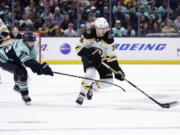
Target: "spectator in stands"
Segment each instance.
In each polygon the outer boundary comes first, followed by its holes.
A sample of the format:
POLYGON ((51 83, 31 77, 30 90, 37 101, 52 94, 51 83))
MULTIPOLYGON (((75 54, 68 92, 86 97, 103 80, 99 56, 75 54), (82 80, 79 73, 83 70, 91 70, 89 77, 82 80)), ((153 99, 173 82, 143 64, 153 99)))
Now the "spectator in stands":
POLYGON ((90 2, 87 0, 81 0, 79 1, 80 3, 78 4, 83 5, 86 7, 90 5, 90 2))
MULTIPOLYGON (((35 23, 37 19, 38 17, 39 19, 40 15, 37 9, 35 8, 37 7, 32 7, 31 14, 29 15, 29 19, 31 19, 33 23, 35 23)), ((41 21, 42 21, 42 20, 41 19, 41 21)))
POLYGON ((70 19, 69 14, 65 14, 64 17, 64 21, 62 22, 61 26, 65 31, 68 27, 69 22, 70 24, 70 19))
POLYGON ((106 18, 107 22, 109 19, 109 9, 106 5, 103 9, 103 13, 102 11, 101 16, 104 16, 102 17, 106 18))
POLYGON ((126 24, 125 23, 125 16, 122 12, 121 9, 122 11, 122 6, 118 5, 117 9, 117 13, 116 11, 114 15, 115 16, 119 19, 117 20, 120 20, 122 25, 126 24))
POLYGON ((37 5, 36 6, 36 10, 37 8, 40 15, 44 13, 45 12, 47 12, 44 10, 49 9, 49 7, 45 8, 47 5, 45 5, 45 2, 41 0, 39 0, 37 5))
POLYGON ((22 7, 20 5, 16 5, 18 6, 14 8, 15 13, 14 11, 15 19, 19 20, 22 19, 23 13, 22 7))
POLYGON ((81 24, 80 27, 80 28, 81 29, 77 30, 76 35, 77 37, 81 37, 83 33, 84 33, 86 29, 86 25, 85 24, 81 24))
POLYGON ((138 24, 137 21, 138 23, 138 18, 135 13, 136 13, 134 9, 135 8, 131 8, 129 9, 130 21, 132 28, 136 30, 136 32, 138 28, 138 24))
POLYGON ((176 16, 180 15, 180 2, 179 0, 179 4, 176 5, 178 5, 176 9, 174 9, 174 13, 176 16))
POLYGON ((143 27, 140 29, 140 36, 144 37, 149 33, 150 33, 149 27, 148 23, 144 23, 143 27))
POLYGON ((118 37, 126 36, 127 34, 127 30, 123 27, 121 25, 121 21, 120 20, 116 20, 115 28, 114 26, 112 29, 112 35, 118 37))
POLYGON ((141 15, 140 18, 140 28, 143 28, 145 23, 148 23, 149 22, 148 18, 144 15, 141 15))
POLYGON ((78 20, 75 20, 74 23, 74 28, 73 26, 74 30, 78 30, 76 29, 80 28, 81 23, 82 24, 85 24, 85 22, 81 15, 79 14, 78 16, 78 20), (78 24, 79 26, 80 27, 77 26, 78 24))
POLYGON ((43 17, 42 19, 40 16, 35 18, 37 20, 34 20, 34 26, 35 30, 38 30, 44 23, 43 17))
POLYGON ((40 31, 42 36, 44 37, 48 37, 49 36, 51 32, 48 26, 46 26, 48 25, 44 23, 38 30, 39 31, 40 31))
POLYGON ((76 36, 76 34, 74 30, 73 29, 73 23, 69 23, 68 25, 68 29, 66 29, 64 33, 66 37, 72 37, 76 36))
POLYGON ((86 28, 89 29, 94 27, 94 23, 92 14, 89 14, 86 22, 86 28))
POLYGON ((85 20, 86 20, 88 15, 87 14, 85 11, 84 7, 82 5, 79 9, 79 14, 85 22, 85 20))
POLYGON ((29 19, 30 18, 31 18, 32 13, 31 15, 32 10, 34 7, 34 2, 32 0, 29 5, 26 7, 25 8, 25 13, 29 19))
POLYGON ((125 14, 125 22, 126 22, 124 26, 125 27, 127 28, 127 25, 133 23, 131 19, 131 18, 130 14, 126 13, 128 14, 125 14))
POLYGON ((50 35, 52 36, 61 37, 65 35, 63 34, 65 34, 63 29, 61 28, 61 24, 59 23, 55 23, 54 27, 50 29, 50 35))
POLYGON ((114 15, 118 10, 118 6, 120 8, 122 13, 127 13, 128 9, 127 11, 127 7, 122 4, 121 1, 117 1, 116 5, 113 6, 113 10, 112 11, 114 15))
POLYGON ((14 22, 14 27, 17 27, 19 30, 20 27, 19 22, 20 21, 16 20, 14 22))
POLYGON ((150 21, 153 22, 157 21, 159 24, 161 21, 159 18, 159 17, 157 13, 157 10, 154 8, 151 9, 150 17, 150 21))
POLYGON ((53 16, 50 14, 49 13, 48 20, 45 21, 46 24, 48 28, 52 28, 54 26, 55 22, 53 20, 53 16))
POLYGON ((50 7, 48 8, 46 8, 44 12, 40 14, 41 18, 43 19, 45 23, 48 23, 48 20, 51 15, 51 18, 53 18, 53 13, 51 11, 50 7))
POLYGON ((89 13, 92 6, 93 7, 94 6, 95 8, 96 4, 96 0, 89 0, 89 4, 86 8, 86 12, 89 13))
MULTIPOLYGON (((156 5, 156 1, 155 0, 151 0, 150 3, 149 10, 148 8, 148 13, 151 13, 153 9, 157 12, 158 10, 157 6, 156 5)), ((159 15, 157 13, 155 14, 159 15)))
MULTIPOLYGON (((147 22, 152 30, 149 31, 155 32, 156 30, 154 24, 164 28, 163 30, 167 31, 164 26, 168 16, 174 23, 174 27, 176 31, 179 31, 177 20, 175 23, 175 21, 180 14, 180 0, 169 0, 170 8, 169 8, 167 0, 139 0, 139 2, 136 0, 111 0, 112 8, 112 18, 109 19, 109 0, 81 0, 77 1, 63 0, 41 0, 37 1, 33 0, 27 1, 29 0, 15 0, 14 3, 14 21, 17 28, 21 30, 36 30, 44 28, 43 22, 47 24, 46 25, 50 31, 44 33, 47 37, 55 25, 55 22, 61 23, 61 26, 64 30, 68 28, 68 24, 73 21, 74 26, 74 30, 80 29, 80 24, 86 24, 87 28, 93 27, 94 19, 98 16, 102 16, 111 22, 111 26, 115 26, 115 23, 117 19, 121 21, 121 27, 127 28, 127 24, 131 26, 134 30, 138 31, 138 17, 140 17, 141 25, 141 29, 147 22), (77 2, 79 2, 79 17, 81 19, 77 20, 77 2), (70 16, 68 21, 63 21, 66 17, 63 16, 70 16), (24 19, 24 14, 26 14, 27 18, 28 19, 24 19), (140 2, 139 6, 136 4, 140 2), (92 19, 90 18, 92 14, 92 19)), ((10 28, 12 20, 11 13, 11 0, 0 0, 0 16, 10 28)))
POLYGON ((147 12, 145 6, 143 5, 140 6, 140 11, 138 11, 136 15, 141 17, 142 15, 146 16, 147 19, 150 19, 149 13, 147 12))
POLYGON ((136 31, 133 29, 132 28, 131 24, 127 24, 127 32, 126 36, 128 36, 132 37, 136 36, 136 31))
POLYGON ((127 9, 126 13, 129 13, 132 8, 133 12, 136 12, 136 6, 133 6, 132 2, 128 2, 126 7, 127 7, 126 11, 127 9))
POLYGON ((133 5, 134 6, 138 5, 137 4, 137 0, 122 0, 124 1, 124 5, 126 5, 131 2, 133 5))
POLYGON ((10 35, 11 38, 14 39, 22 39, 22 34, 19 33, 19 29, 16 27, 14 27, 11 34, 10 35))
POLYGON ((172 20, 167 20, 166 24, 165 25, 161 30, 163 33, 176 33, 177 32, 173 22, 172 20))
POLYGON ((93 5, 90 9, 90 14, 92 14, 93 20, 93 21, 98 17, 100 16, 98 11, 96 11, 96 7, 94 6, 93 5))
POLYGON ((56 7, 53 15, 53 21, 58 23, 62 23, 64 20, 64 14, 63 16, 60 12, 60 8, 58 7, 56 7))
POLYGON ((151 28, 149 32, 152 33, 160 33, 161 32, 159 24, 157 22, 153 22, 151 28))
POLYGON ((4 13, 3 11, 2 18, 4 23, 8 28, 11 27, 11 17, 12 19, 10 9, 8 5, 7 4, 4 8, 4 13))
POLYGON ((178 33, 179 32, 180 34, 180 16, 179 14, 174 22, 174 25, 178 33))
POLYGON ((73 4, 71 8, 68 12, 68 14, 71 22, 74 22, 77 18, 77 13, 73 4))
POLYGON ((173 10, 169 7, 168 6, 167 1, 164 1, 162 5, 158 8, 158 12, 160 16, 161 22, 165 22, 169 14, 171 17, 173 14, 173 10))
POLYGON ((28 18, 26 14, 24 12, 22 19, 20 21, 20 29, 23 30, 30 30, 32 23, 32 21, 28 18))

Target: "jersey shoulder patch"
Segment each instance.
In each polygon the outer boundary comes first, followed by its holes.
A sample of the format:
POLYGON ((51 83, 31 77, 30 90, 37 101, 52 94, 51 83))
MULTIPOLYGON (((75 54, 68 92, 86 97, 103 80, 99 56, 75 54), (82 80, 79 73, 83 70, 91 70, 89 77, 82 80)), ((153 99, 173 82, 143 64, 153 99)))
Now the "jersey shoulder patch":
POLYGON ((114 38, 112 34, 108 31, 109 32, 106 32, 103 38, 103 41, 108 44, 112 44, 114 42, 114 38))
POLYGON ((83 34, 83 35, 85 39, 89 39, 96 38, 96 33, 95 29, 87 29, 83 34))

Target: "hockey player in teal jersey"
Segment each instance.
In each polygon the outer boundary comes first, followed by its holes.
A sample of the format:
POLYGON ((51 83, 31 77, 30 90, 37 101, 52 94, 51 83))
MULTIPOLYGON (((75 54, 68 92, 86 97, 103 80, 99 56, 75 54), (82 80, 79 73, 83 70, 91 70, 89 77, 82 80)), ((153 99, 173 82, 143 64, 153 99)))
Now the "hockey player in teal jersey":
POLYGON ((28 86, 27 79, 28 77, 26 67, 29 67, 32 71, 33 72, 39 74, 37 75, 42 75, 42 74, 46 75, 50 75, 53 76, 53 73, 51 69, 48 65, 49 64, 45 63, 41 64, 36 61, 36 57, 38 53, 37 51, 38 51, 35 45, 36 38, 34 34, 30 32, 28 32, 23 35, 23 39, 19 40, 20 41, 15 41, 11 44, 7 46, 0 48, 0 67, 4 70, 14 74, 14 78, 15 84, 14 89, 15 89, 20 92, 23 100, 26 104, 30 104, 31 103, 31 99, 29 96, 28 86))

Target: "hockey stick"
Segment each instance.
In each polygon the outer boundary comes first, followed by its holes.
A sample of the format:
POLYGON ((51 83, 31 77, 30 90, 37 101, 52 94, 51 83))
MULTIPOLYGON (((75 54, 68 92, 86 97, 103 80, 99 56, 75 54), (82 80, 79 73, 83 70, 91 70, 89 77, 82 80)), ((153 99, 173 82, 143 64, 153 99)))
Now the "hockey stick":
MULTIPOLYGON (((136 85, 129 81, 125 78, 124 80, 127 82, 139 91, 151 100, 160 106, 160 107, 165 108, 169 108, 176 105, 177 104, 179 103, 176 101, 171 102, 167 103, 161 103, 156 100, 152 97, 136 86, 136 85)), ((116 74, 120 74, 120 73, 116 71, 108 65, 106 63, 102 62, 102 63, 105 67, 109 69, 116 74)))
POLYGON ((116 84, 113 83, 100 80, 93 79, 80 76, 70 74, 58 72, 53 72, 54 74, 58 74, 72 77, 84 79, 93 81, 98 82, 100 82, 113 85, 118 87, 124 91, 125 93, 126 91, 126 90, 120 86, 116 84))

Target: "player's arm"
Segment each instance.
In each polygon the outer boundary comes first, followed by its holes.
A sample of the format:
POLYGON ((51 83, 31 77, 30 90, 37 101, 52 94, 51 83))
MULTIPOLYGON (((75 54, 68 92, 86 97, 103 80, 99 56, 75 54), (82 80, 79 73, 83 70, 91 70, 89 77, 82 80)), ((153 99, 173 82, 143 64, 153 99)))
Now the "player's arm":
POLYGON ((108 51, 106 52, 107 54, 106 58, 108 65, 117 71, 121 73, 119 74, 115 74, 115 78, 122 81, 124 80, 125 74, 121 68, 118 63, 117 57, 115 51, 115 45, 113 44, 109 44, 111 45, 108 45, 106 50, 108 51))
POLYGON ((78 55, 82 57, 84 56, 88 56, 90 52, 89 53, 89 49, 85 46, 87 46, 88 43, 89 45, 89 41, 83 36, 82 36, 79 41, 77 45, 76 46, 75 50, 77 54, 78 55))
POLYGON ((87 63, 92 63, 92 67, 93 66, 97 68, 100 66, 101 62, 101 54, 100 50, 96 49, 98 48, 93 47, 87 48, 86 46, 89 44, 91 44, 86 38, 82 36, 77 46, 76 45, 76 50, 77 54, 83 58, 85 61, 85 59, 89 62, 87 63))
POLYGON ((53 76, 53 73, 51 69, 48 65, 47 63, 40 64, 34 59, 28 54, 30 54, 29 50, 23 49, 25 50, 21 50, 16 53, 18 57, 22 64, 26 65, 25 66, 30 68, 33 72, 39 74, 37 75, 42 75, 42 74, 46 75, 50 75, 53 76))
POLYGON ((80 56, 82 57, 91 55, 94 50, 94 48, 90 47, 89 49, 88 45, 89 47, 92 43, 91 42, 95 40, 95 33, 96 35, 95 29, 88 29, 90 30, 86 30, 83 34, 78 43, 76 46, 76 53, 80 56))
POLYGON ((24 65, 30 68, 31 68, 31 69, 33 72, 38 74, 39 75, 45 74, 43 75, 49 75, 53 76, 53 73, 51 69, 47 63, 39 64, 36 60, 32 59, 28 59, 28 60, 24 62, 24 65))

